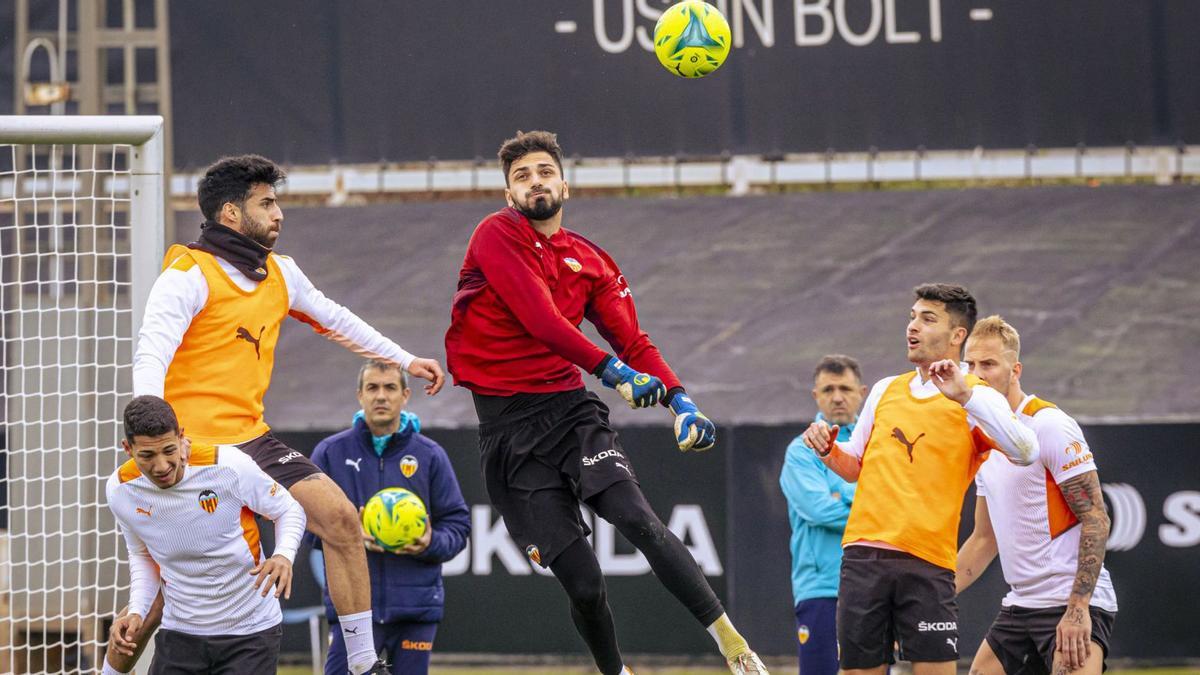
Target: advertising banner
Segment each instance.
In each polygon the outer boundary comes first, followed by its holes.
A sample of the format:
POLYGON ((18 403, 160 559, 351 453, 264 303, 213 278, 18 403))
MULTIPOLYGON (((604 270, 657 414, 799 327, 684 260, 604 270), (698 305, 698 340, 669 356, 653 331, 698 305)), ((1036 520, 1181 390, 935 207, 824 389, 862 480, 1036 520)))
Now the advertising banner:
MULTIPOLYGON (((803 429, 798 425, 723 428, 719 448, 705 454, 679 454, 665 428, 627 428, 621 431, 622 444, 635 467, 651 505, 688 547, 738 625, 761 653, 794 654, 796 637, 790 588, 789 525, 778 478, 787 444, 803 429)), ((1200 425, 1090 425, 1083 430, 1095 454, 1112 524, 1105 563, 1114 580, 1120 608, 1111 644, 1113 656, 1136 658, 1200 657, 1194 626, 1200 623, 1200 610, 1192 600, 1200 587, 1200 476, 1192 457, 1200 446, 1200 425)), ((582 652, 570 618, 566 598, 549 572, 532 565, 511 539, 486 497, 478 469, 477 438, 472 430, 434 430, 427 433, 448 450, 472 513, 473 530, 468 550, 445 566, 446 616, 438 635, 438 651, 520 653, 582 652)), ((603 567, 622 648, 630 653, 702 654, 712 650, 711 639, 655 579, 646 562, 610 525, 584 512, 594 531, 592 542, 603 567)), ((960 597, 960 651, 972 655, 999 608, 1006 588, 996 561, 981 580, 960 597)), ((291 608, 319 603, 318 594, 306 566, 298 571, 291 608)), ((284 441, 307 454, 326 433, 279 433, 284 441)), ((975 498, 973 488, 965 498, 960 541, 971 531, 975 498)), ((306 631, 285 632, 286 650, 307 651, 306 631)))

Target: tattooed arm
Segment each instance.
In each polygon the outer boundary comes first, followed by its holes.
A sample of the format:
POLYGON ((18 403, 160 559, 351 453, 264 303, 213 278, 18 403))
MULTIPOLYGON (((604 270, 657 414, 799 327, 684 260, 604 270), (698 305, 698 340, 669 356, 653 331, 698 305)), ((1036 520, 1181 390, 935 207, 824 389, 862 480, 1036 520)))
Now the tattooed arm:
POLYGON ((1089 604, 1101 570, 1110 529, 1110 520, 1105 510, 1097 471, 1088 471, 1065 481, 1059 486, 1069 507, 1081 523, 1077 568, 1074 584, 1067 602, 1067 608, 1057 628, 1057 651, 1062 664, 1069 671, 1082 667, 1091 651, 1090 641, 1091 627, 1089 604))

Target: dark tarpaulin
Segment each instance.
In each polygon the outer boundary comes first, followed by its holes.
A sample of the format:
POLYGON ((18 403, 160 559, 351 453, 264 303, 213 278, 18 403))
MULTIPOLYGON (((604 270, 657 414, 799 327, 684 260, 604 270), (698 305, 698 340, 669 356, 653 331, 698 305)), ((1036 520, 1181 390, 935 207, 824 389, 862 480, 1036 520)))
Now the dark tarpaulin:
MULTIPOLYGON (((307 0, 215 1, 170 4, 176 166, 195 169, 223 154, 256 151, 290 164, 490 158, 501 140, 517 129, 549 128, 569 139, 567 151, 585 156, 751 153, 966 148, 1060 147, 1195 143, 1200 136, 1200 88, 1193 82, 1200 63, 1189 29, 1200 24, 1200 3, 1100 0, 1083 12, 1064 3, 1012 0, 997 6, 990 21, 973 21, 962 4, 922 0, 878 4, 885 15, 871 15, 875 3, 846 2, 843 23, 833 10, 805 0, 742 0, 724 2, 742 46, 734 49, 726 65, 703 81, 673 78, 639 45, 654 25, 643 10, 667 7, 666 0, 477 0, 459 3, 307 0), (815 40, 827 27, 831 37, 821 46, 797 46, 797 12, 807 12, 801 39, 815 40), (574 32, 557 32, 556 22, 574 22, 574 32), (931 8, 940 8, 935 32, 931 8)), ((0 113, 13 110, 12 3, 0 4, 0 113)), ((35 21, 52 9, 48 3, 34 3, 35 21)))
MULTIPOLYGON (((178 160, 180 166, 199 167, 221 153, 255 150, 291 163, 490 158, 501 140, 517 129, 548 128, 562 133, 569 153, 598 156, 887 149, 1107 145, 1168 143, 1200 137, 1197 88, 1191 80, 1200 60, 1185 31, 1200 22, 1200 4, 1163 2, 1129 3, 1112 0, 1094 3, 1086 14, 1066 5, 1018 0, 996 7, 991 21, 972 21, 959 3, 940 3, 941 40, 933 42, 929 2, 896 2, 895 35, 916 43, 889 43, 886 16, 872 42, 851 46, 838 29, 824 46, 797 47, 793 2, 740 2, 745 46, 735 48, 726 66, 704 80, 685 81, 666 73, 636 39, 653 25, 631 0, 632 45, 613 55, 600 48, 592 2, 551 0, 450 3, 218 1, 171 5, 178 160), (749 9, 762 14, 771 5, 770 47, 765 47, 749 9), (556 21, 575 21, 575 33, 556 33, 556 21)), ((625 2, 602 2, 604 40, 618 43, 624 32, 625 2)), ((870 4, 847 3, 846 31, 864 35, 871 27, 870 4)), ((824 24, 811 15, 804 26, 811 38, 824 24)))

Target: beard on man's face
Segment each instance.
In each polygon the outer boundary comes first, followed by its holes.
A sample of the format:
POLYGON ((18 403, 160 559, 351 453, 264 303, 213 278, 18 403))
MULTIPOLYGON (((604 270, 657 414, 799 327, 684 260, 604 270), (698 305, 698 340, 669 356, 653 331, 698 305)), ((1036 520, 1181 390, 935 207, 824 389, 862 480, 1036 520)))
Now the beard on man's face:
POLYGON ((243 214, 241 222, 241 227, 243 234, 268 250, 272 249, 275 239, 270 235, 272 234, 269 224, 255 220, 243 214))
POLYGON ((563 200, 547 190, 540 193, 534 200, 532 206, 528 206, 528 194, 526 203, 514 203, 515 208, 530 220, 545 221, 556 215, 561 209, 563 205, 563 200))

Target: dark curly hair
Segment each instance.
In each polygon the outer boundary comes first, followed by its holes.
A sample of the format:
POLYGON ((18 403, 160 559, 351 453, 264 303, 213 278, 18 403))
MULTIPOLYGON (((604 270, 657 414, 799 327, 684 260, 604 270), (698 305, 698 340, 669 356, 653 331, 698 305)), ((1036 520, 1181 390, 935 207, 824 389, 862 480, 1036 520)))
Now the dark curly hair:
POLYGON ((497 152, 507 185, 509 172, 512 164, 517 160, 524 156, 534 152, 545 152, 551 155, 562 173, 562 149, 558 143, 556 135, 552 132, 536 130, 529 132, 523 132, 518 130, 516 136, 505 141, 497 152))
POLYGON ((210 221, 216 221, 223 204, 233 203, 242 208, 255 184, 266 184, 273 187, 286 179, 286 173, 272 161, 259 155, 248 154, 222 158, 208 167, 198 186, 197 195, 199 206, 205 218, 210 221))

